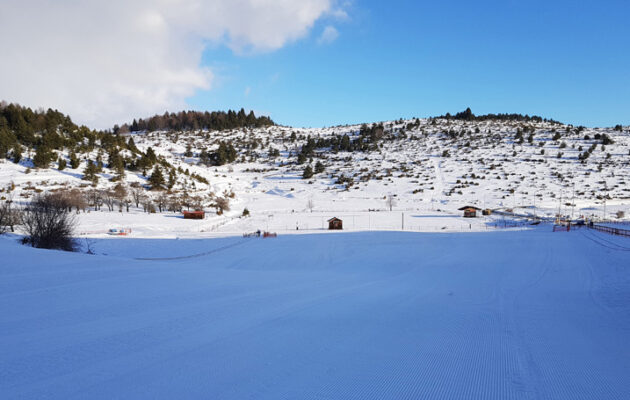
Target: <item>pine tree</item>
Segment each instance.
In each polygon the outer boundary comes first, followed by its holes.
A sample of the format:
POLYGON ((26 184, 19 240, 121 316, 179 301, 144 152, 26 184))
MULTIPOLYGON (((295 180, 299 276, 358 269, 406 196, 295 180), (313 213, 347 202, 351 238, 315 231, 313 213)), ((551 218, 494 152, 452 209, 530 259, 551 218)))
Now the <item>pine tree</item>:
POLYGON ((200 164, 209 165, 212 163, 210 154, 205 150, 207 149, 202 149, 202 150, 199 156, 199 160, 200 164))
POLYGON ((177 176, 176 173, 175 169, 171 169, 169 173, 168 185, 168 189, 172 189, 176 183, 177 176))
POLYGON ((123 158, 117 153, 112 153, 109 158, 109 168, 114 170, 115 174, 111 181, 120 181, 124 180, 125 176, 125 166, 123 158))
POLYGON ((67 163, 65 159, 60 157, 58 160, 58 170, 64 170, 66 167, 67 163))
POLYGON ((83 180, 91 181, 93 185, 97 185, 99 177, 97 176, 98 169, 97 165, 92 161, 91 160, 87 160, 87 164, 84 170, 83 175, 83 180))
POLYGON ((151 189, 161 189, 165 182, 165 180, 162 172, 160 168, 156 165, 149 179, 149 182, 151 186, 151 189))
POLYGON ((346 134, 344 134, 341 140, 340 149, 342 151, 351 151, 351 144, 349 136, 346 134))
POLYGON ((75 169, 79 167, 80 163, 80 161, 76 154, 77 153, 72 152, 69 157, 70 161, 70 165, 72 169, 75 169))
POLYGON ((18 144, 19 145, 15 145, 12 151, 12 158, 13 162, 17 164, 21 161, 22 157, 22 149, 20 145, 18 144))
POLYGON ((50 150, 41 144, 37 149, 35 155, 32 160, 35 167, 38 168, 47 168, 52 158, 52 154, 50 150))
POLYGON ((139 149, 136 146, 134 141, 132 137, 130 137, 127 143, 127 148, 134 153, 139 153, 139 149))
POLYGON ((149 165, 152 165, 157 162, 157 157, 154 151, 151 147, 149 147, 146 152, 146 158, 151 164, 149 165))
POLYGON ((314 172, 317 174, 321 173, 325 171, 325 167, 321 161, 317 161, 317 162, 315 165, 315 167, 314 172))
POLYGON ((186 145, 186 149, 184 153, 184 156, 187 157, 191 157, 193 156, 192 147, 189 142, 189 144, 186 145))
POLYGON ((2 122, 0 120, 0 158, 7 158, 8 151, 11 147, 17 140, 13 134, 7 129, 2 126, 2 122))
POLYGON ((307 165, 304 170, 302 178, 304 179, 308 179, 312 177, 313 177, 313 171, 310 165, 307 165))

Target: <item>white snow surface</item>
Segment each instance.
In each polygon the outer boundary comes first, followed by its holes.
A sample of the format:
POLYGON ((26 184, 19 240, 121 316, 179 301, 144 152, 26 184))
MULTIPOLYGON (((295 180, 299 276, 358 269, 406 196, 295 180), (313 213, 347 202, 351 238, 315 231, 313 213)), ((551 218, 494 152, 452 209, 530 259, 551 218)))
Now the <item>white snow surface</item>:
POLYGON ((163 399, 186 398, 227 399, 627 399, 630 388, 630 241, 583 229, 553 233, 548 225, 531 230, 460 233, 362 232, 281 235, 274 239, 247 239, 237 236, 218 238, 93 238, 94 255, 33 249, 17 244, 15 235, 0 238, 0 393, 1 399, 42 398, 65 399, 163 399))

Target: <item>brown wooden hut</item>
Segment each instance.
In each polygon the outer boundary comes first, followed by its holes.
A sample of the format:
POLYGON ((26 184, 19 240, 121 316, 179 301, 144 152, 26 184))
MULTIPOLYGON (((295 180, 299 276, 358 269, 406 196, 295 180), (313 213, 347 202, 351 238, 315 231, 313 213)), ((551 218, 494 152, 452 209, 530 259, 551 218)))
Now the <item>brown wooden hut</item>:
POLYGON ((205 212, 200 210, 196 210, 198 211, 183 211, 184 219, 204 219, 205 217, 205 212))
POLYGON ((476 216, 476 212, 482 209, 472 206, 466 206, 459 208, 460 211, 464 211, 464 215, 462 215, 466 218, 475 218, 476 216))
POLYGON ((327 229, 332 230, 342 230, 343 228, 343 222, 341 219, 334 217, 328 220, 329 228, 327 229))

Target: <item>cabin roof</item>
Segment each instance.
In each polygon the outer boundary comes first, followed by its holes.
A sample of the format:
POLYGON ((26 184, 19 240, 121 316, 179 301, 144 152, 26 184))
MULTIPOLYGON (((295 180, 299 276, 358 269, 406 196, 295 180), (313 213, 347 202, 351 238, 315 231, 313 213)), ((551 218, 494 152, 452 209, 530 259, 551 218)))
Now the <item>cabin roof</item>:
POLYGON ((480 208, 473 206, 465 206, 460 208, 457 210, 464 211, 462 210, 472 209, 477 210, 481 210, 480 208))

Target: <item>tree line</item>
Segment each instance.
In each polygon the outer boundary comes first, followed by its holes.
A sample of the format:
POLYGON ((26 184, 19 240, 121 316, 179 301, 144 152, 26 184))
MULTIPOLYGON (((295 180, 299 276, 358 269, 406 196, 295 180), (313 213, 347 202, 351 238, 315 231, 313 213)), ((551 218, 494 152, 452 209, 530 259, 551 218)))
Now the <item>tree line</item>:
POLYGON ((560 122, 535 115, 531 116, 514 113, 506 113, 478 115, 478 116, 473 113, 469 107, 465 111, 459 112, 454 115, 448 113, 436 118, 440 118, 450 120, 477 121, 485 121, 489 120, 506 121, 531 122, 547 122, 560 124, 560 122))
POLYGON ((159 130, 172 131, 203 130, 223 130, 247 127, 251 128, 269 126, 274 125, 274 122, 267 116, 263 116, 257 117, 253 111, 246 113, 242 107, 238 112, 232 110, 224 111, 203 112, 199 111, 183 111, 176 113, 169 113, 167 112, 162 115, 155 115, 146 119, 135 119, 130 123, 126 123, 121 126, 115 125, 113 129, 113 134, 142 131, 146 131, 150 132, 159 130))

